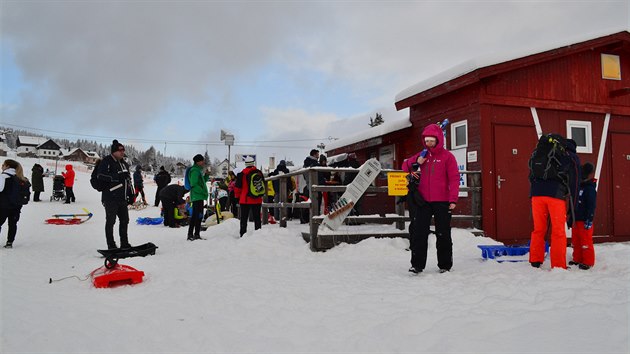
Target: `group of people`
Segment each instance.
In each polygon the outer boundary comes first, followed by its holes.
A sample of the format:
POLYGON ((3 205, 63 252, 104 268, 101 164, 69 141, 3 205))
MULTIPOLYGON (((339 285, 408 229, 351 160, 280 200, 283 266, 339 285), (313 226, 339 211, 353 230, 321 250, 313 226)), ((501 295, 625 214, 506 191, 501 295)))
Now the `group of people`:
MULTIPOLYGON (((573 255, 569 265, 576 265, 581 269, 589 269, 594 265, 595 259, 592 236, 596 197, 596 183, 593 163, 580 164, 575 142, 568 138, 563 154, 558 159, 563 179, 544 178, 530 174, 530 192, 534 228, 531 234, 529 261, 533 267, 540 267, 544 261, 545 239, 550 224, 551 230, 551 268, 567 268, 566 255, 567 242, 565 223, 572 228, 573 255), (572 211, 567 218, 567 210, 572 211)), ((403 162, 402 170, 409 173, 410 193, 408 199, 411 222, 409 229, 411 257, 409 272, 421 273, 426 267, 431 222, 434 218, 438 266, 441 272, 449 272, 453 266, 451 227, 452 212, 457 207, 460 178, 456 158, 445 148, 443 132, 437 124, 431 124, 424 129, 421 136, 423 149, 403 162)), ((105 234, 108 248, 118 248, 114 238, 114 223, 119 220, 120 248, 129 248, 128 227, 129 219, 128 206, 139 194, 146 204, 140 168, 137 168, 132 181, 128 163, 124 160, 125 146, 114 139, 110 153, 98 164, 94 173, 99 183, 103 185, 101 200, 106 213, 105 234)), ((155 207, 161 200, 164 210, 164 222, 166 226, 176 227, 178 216, 183 215, 186 204, 184 197, 188 193, 189 209, 188 240, 200 240, 201 224, 209 194, 207 183, 211 177, 202 154, 193 156, 193 166, 187 170, 187 185, 171 184, 171 177, 162 166, 154 179, 157 185, 155 207)), ((236 175, 231 171, 222 186, 216 185, 216 198, 230 207, 237 216, 235 206, 240 205, 240 231, 241 238, 247 231, 248 220, 253 219, 255 229, 261 229, 261 207, 266 188, 279 191, 278 181, 267 184, 251 156, 245 160, 245 168, 236 175)), ((15 160, 8 159, 3 162, 0 177, 0 228, 8 219, 9 229, 6 248, 13 247, 22 204, 16 201, 16 187, 20 181, 29 181, 24 177, 22 166, 15 160)), ((32 169, 34 201, 38 201, 43 188, 43 168, 36 163, 32 169)), ((70 164, 63 174, 66 181, 66 203, 74 202, 74 172, 70 164)), ((306 168, 325 164, 314 148, 304 162, 306 168)), ((290 172, 282 160, 270 176, 290 172)), ((325 184, 326 175, 320 172, 318 183, 325 184)))
MULTIPOLYGON (((567 268, 566 254, 567 244, 565 224, 572 229, 572 260, 567 264, 577 266, 581 269, 589 269, 595 264, 595 254, 593 244, 593 224, 596 202, 596 182, 593 163, 581 164, 577 155, 575 141, 568 138, 557 159, 560 179, 537 176, 530 172, 530 192, 534 228, 531 234, 529 260, 532 267, 538 268, 543 264, 545 255, 545 237, 551 224, 551 248, 550 255, 552 268, 567 268)), ((407 198, 411 221, 409 231, 410 235, 411 265, 409 272, 420 273, 426 268, 428 242, 431 220, 434 218, 438 267, 442 273, 450 271, 453 265, 451 226, 452 211, 457 207, 460 177, 456 160, 453 154, 444 147, 444 134, 438 125, 432 124, 423 129, 422 136, 423 150, 405 160, 402 165, 402 170, 409 173, 408 181, 411 190, 407 198)))

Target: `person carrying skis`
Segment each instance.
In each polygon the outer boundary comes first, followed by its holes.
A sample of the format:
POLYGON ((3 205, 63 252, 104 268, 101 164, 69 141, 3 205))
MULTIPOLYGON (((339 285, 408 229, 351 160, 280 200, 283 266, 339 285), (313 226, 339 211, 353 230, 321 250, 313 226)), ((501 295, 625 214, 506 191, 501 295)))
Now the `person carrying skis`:
POLYGON ((8 249, 12 247, 14 241, 17 233, 17 224, 20 218, 21 209, 23 204, 22 197, 19 192, 20 183, 30 184, 27 179, 23 175, 23 170, 20 163, 11 159, 6 159, 1 166, 2 172, 0 175, 0 229, 8 219, 8 232, 7 241, 4 247, 8 249))
POLYGON ((133 203, 134 193, 129 166, 124 159, 125 153, 125 147, 117 140, 113 140, 111 147, 111 155, 106 156, 98 165, 96 172, 96 178, 104 186, 101 199, 106 213, 105 234, 108 248, 113 249, 117 248, 114 238, 113 228, 117 217, 119 221, 119 233, 121 249, 131 248, 128 238, 128 225, 129 221, 128 204, 133 203))
POLYGON ((568 263, 571 265, 578 265, 579 269, 587 270, 594 266, 595 262, 595 255, 593 243, 593 223, 597 197, 596 184, 597 180, 594 177, 594 164, 587 162, 582 167, 582 180, 578 197, 577 207, 575 211, 575 215, 576 223, 572 230, 572 249, 573 247, 572 260, 568 263))
POLYGON ((431 124, 422 131, 422 139, 426 154, 419 152, 406 160, 403 164, 403 171, 418 175, 419 180, 417 189, 426 203, 414 209, 410 231, 411 267, 408 271, 416 274, 422 272, 426 266, 428 243, 428 239, 432 217, 434 217, 438 265, 441 273, 449 271, 453 267, 451 228, 451 216, 458 200, 459 186, 460 179, 457 162, 453 154, 444 147, 444 135, 438 124, 431 124), (419 165, 419 171, 413 171, 411 167, 414 162, 419 165))
POLYGON ((160 191, 165 187, 171 182, 171 175, 166 171, 164 166, 160 166, 159 172, 154 176, 154 181, 155 181, 157 185, 157 189, 155 197, 155 207, 158 207, 160 202, 160 191))
POLYGON ((64 178, 64 184, 65 188, 66 198, 65 204, 69 204, 76 201, 75 196, 73 190, 74 181, 75 177, 75 173, 71 164, 67 164, 65 167, 66 171, 61 173, 64 178))
POLYGON ((205 161, 203 155, 198 154, 193 157, 194 163, 188 171, 188 177, 190 185, 190 197, 193 208, 193 212, 190 216, 190 220, 187 238, 190 241, 202 239, 200 235, 201 229, 201 224, 204 213, 204 203, 208 198, 209 194, 207 184, 210 173, 205 167, 205 161))
POLYGON ((246 167, 237 175, 234 189, 235 195, 239 198, 240 212, 240 236, 242 237, 247 231, 247 225, 250 211, 253 217, 255 227, 255 231, 261 228, 261 205, 263 201, 263 195, 257 196, 251 195, 255 192, 252 190, 252 183, 262 188, 263 193, 264 191, 265 181, 261 171, 255 167, 255 160, 250 155, 244 160, 246 167), (255 176, 259 176, 259 178, 254 179, 255 176))
POLYGON ((562 150, 567 152, 561 154, 555 159, 558 163, 558 170, 562 174, 557 178, 547 178, 535 177, 531 170, 529 175, 530 187, 530 194, 532 206, 533 228, 531 235, 529 261, 532 267, 540 268, 545 258, 545 236, 548 230, 548 218, 551 222, 551 248, 550 255, 552 268, 567 268, 566 259, 566 250, 567 240, 565 228, 565 221, 570 229, 573 225, 572 217, 567 219, 567 198, 574 204, 569 206, 575 210, 579 188, 580 160, 576 153, 576 143, 571 139, 566 139, 566 145, 562 150))
POLYGON ((137 165, 135 171, 133 175, 133 179, 134 187, 136 198, 140 195, 142 196, 142 200, 144 205, 148 205, 145 195, 143 183, 142 168, 140 165, 137 165))
POLYGON ((31 180, 32 186, 32 190, 34 194, 33 201, 36 202, 41 202, 40 196, 40 192, 44 192, 44 183, 43 178, 44 170, 41 165, 36 163, 32 168, 32 176, 31 180))

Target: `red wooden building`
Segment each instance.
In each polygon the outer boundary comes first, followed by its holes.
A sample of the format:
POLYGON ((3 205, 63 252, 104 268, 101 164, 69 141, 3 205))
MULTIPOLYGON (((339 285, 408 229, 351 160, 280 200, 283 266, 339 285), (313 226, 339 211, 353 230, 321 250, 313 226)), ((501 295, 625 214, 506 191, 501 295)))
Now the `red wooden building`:
MULTIPOLYGON (((630 211, 630 32, 616 33, 532 52, 524 56, 513 56, 502 59, 470 62, 406 89, 396 97, 396 109, 401 110, 409 107, 411 127, 382 136, 382 143, 357 151, 361 157, 377 156, 380 148, 388 144, 394 146, 394 166, 399 167, 402 160, 419 149, 419 136, 425 125, 449 118, 451 126, 447 140, 449 149, 458 155, 460 164, 468 171, 482 171, 482 227, 486 235, 506 243, 521 243, 528 240, 532 227, 529 195, 528 160, 541 132, 556 132, 577 140, 580 161, 595 163, 598 180, 598 200, 594 225, 596 242, 621 241, 630 240, 630 223, 627 216, 630 211)), ((352 151, 353 145, 336 148, 331 154, 352 151)), ((460 198, 461 207, 467 210, 470 198, 460 198)))

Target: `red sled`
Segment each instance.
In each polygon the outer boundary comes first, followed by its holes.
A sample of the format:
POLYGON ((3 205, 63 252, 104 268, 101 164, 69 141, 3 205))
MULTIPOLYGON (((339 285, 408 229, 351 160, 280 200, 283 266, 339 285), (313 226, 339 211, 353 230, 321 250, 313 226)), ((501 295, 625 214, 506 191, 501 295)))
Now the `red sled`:
POLYGON ((51 215, 55 218, 47 219, 46 218, 45 223, 49 224, 60 225, 76 225, 81 224, 91 219, 93 214, 84 208, 85 214, 59 214, 51 215), (82 217, 87 217, 83 220, 82 217))
POLYGON ((80 224, 84 222, 82 219, 76 218, 71 218, 69 219, 48 219, 44 221, 48 224, 61 225, 75 225, 80 224))
POLYGON ((116 263, 110 270, 105 266, 95 269, 90 275, 92 278, 94 287, 99 288, 110 288, 125 285, 131 285, 143 282, 144 272, 138 270, 129 266, 116 263))

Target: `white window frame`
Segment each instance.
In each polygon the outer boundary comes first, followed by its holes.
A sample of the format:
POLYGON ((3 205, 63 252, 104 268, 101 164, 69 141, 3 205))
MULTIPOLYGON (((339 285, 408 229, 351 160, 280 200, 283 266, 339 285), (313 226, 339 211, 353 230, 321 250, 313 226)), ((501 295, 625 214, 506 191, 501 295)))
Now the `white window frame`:
POLYGON ((468 145, 468 139, 469 141, 468 134, 468 129, 467 120, 461 120, 463 121, 456 122, 451 124, 450 134, 451 138, 451 150, 463 148, 466 148, 468 145), (461 126, 465 126, 466 134, 466 144, 456 145, 456 129, 461 126))
POLYGON ((572 128, 585 128, 585 138, 586 146, 577 146, 576 150, 578 154, 579 153, 589 153, 589 154, 593 152, 592 135, 592 121, 587 121, 567 120, 566 123, 567 134, 567 138, 572 139, 572 128))

